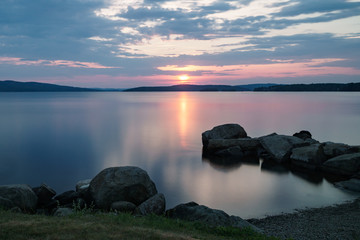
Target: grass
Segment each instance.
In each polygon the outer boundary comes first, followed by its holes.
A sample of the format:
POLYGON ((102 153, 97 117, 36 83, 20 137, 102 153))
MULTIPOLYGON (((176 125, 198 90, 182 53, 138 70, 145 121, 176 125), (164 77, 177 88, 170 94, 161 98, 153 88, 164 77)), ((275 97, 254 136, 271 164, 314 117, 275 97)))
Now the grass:
POLYGON ((249 229, 242 229, 227 227, 210 227, 203 224, 170 219, 159 216, 135 217, 129 214, 96 213, 92 214, 78 212, 66 217, 56 217, 41 215, 30 215, 0 210, 0 240, 70 240, 74 239, 95 240, 130 239, 224 239, 270 240, 275 238, 256 233, 249 229))

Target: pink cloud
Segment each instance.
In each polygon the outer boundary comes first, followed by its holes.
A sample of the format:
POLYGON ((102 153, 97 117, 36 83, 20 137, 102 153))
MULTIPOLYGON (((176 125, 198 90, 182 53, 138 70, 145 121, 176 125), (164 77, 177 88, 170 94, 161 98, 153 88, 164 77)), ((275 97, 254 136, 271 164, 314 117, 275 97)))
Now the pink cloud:
POLYGON ((173 65, 168 65, 157 68, 163 71, 188 72, 200 72, 204 75, 216 75, 217 77, 222 74, 228 78, 232 78, 243 79, 248 78, 269 77, 273 78, 294 77, 316 76, 325 75, 360 75, 360 69, 349 67, 326 66, 326 64, 340 61, 344 61, 347 59, 329 58, 323 59, 312 59, 310 60, 297 62, 293 60, 268 60, 272 63, 264 64, 228 65, 221 66, 213 65, 204 66, 200 65, 187 65, 183 66, 173 65))
POLYGON ((26 60, 22 58, 8 57, 0 57, 0 64, 21 65, 26 65, 47 66, 58 66, 62 67, 83 68, 94 68, 101 69, 112 68, 116 68, 114 67, 104 66, 100 64, 92 62, 83 62, 79 61, 61 60, 26 60))

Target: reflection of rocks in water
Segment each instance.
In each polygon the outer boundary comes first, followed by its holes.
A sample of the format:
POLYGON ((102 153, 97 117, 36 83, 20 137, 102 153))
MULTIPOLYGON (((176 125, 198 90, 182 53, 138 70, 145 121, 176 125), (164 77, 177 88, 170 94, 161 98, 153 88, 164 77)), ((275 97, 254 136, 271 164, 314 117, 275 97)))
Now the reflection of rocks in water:
MULTIPOLYGON (((222 154, 211 155, 203 154, 202 159, 210 164, 213 168, 223 170, 231 170, 239 168, 243 163, 247 164, 248 165, 259 165, 259 159, 257 155, 249 155, 237 154, 239 155, 232 154, 228 154, 228 149, 225 150, 220 153, 222 154)), ((235 150, 231 152, 233 153, 237 150, 235 150)))
POLYGON ((321 172, 313 171, 307 171, 302 168, 296 168, 292 167, 291 170, 292 173, 296 176, 307 181, 317 185, 321 184, 323 182, 323 178, 324 178, 322 173, 321 172))
POLYGON ((323 176, 325 180, 331 183, 332 183, 348 180, 349 178, 345 176, 338 175, 329 173, 324 173, 323 176))
POLYGON ((267 161, 263 161, 261 165, 261 171, 266 171, 281 174, 287 174, 289 171, 289 169, 283 164, 278 163, 274 161, 266 160, 267 161))
POLYGON ((208 162, 213 168, 218 170, 227 171, 234 170, 240 167, 242 163, 241 162, 239 159, 233 158, 220 157, 212 156, 203 156, 202 158, 203 162, 208 162))

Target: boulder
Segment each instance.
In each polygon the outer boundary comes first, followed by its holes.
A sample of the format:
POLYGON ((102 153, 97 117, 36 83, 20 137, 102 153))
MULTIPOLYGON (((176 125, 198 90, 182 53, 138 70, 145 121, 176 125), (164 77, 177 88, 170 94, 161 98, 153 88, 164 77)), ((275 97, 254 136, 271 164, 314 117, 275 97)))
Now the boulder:
POLYGON ((143 215, 151 215, 149 214, 163 215, 165 211, 166 203, 164 194, 158 193, 144 202, 138 206, 135 212, 138 214, 143 215))
POLYGON ((293 148, 300 147, 308 145, 305 141, 297 137, 292 136, 280 135, 275 135, 271 135, 262 137, 259 138, 262 146, 272 159, 279 163, 288 162, 293 148))
POLYGON ((352 153, 356 153, 357 151, 352 147, 346 144, 340 143, 328 142, 324 142, 323 145, 324 153, 327 158, 328 159, 333 158, 340 155, 352 153))
POLYGON ((210 130, 206 131, 202 133, 202 141, 204 148, 206 148, 210 139, 228 139, 243 138, 247 137, 247 133, 245 132, 244 128, 237 124, 223 124, 225 125, 221 125, 217 126, 210 130))
POLYGON ((355 174, 360 171, 360 153, 353 153, 351 154, 346 154, 335 157, 328 160, 323 163, 322 168, 325 172, 333 173, 333 174, 350 176, 355 174))
POLYGON ((74 191, 75 190, 69 190, 71 191, 67 191, 61 194, 56 196, 55 199, 56 200, 58 201, 60 206, 64 206, 67 205, 71 206, 75 203, 78 198, 80 198, 80 194, 74 191))
POLYGON ((111 208, 112 210, 116 210, 120 212, 128 212, 133 213, 136 207, 136 205, 130 202, 124 201, 118 201, 111 204, 111 208))
POLYGON ((335 183, 335 186, 340 188, 352 191, 359 192, 360 192, 360 179, 352 178, 352 179, 345 181, 343 181, 335 183))
POLYGON ((50 187, 45 184, 43 184, 39 187, 37 187, 33 188, 34 193, 37 195, 38 199, 38 206, 43 206, 49 204, 54 196, 56 195, 56 192, 50 187))
POLYGON ((211 139, 208 141, 208 145, 206 149, 206 152, 210 153, 215 152, 219 150, 222 150, 227 149, 231 147, 238 147, 244 152, 254 152, 256 153, 258 149, 261 145, 259 139, 255 138, 242 138, 238 139, 211 139))
POLYGON ((258 232, 261 232, 261 230, 244 220, 239 217, 234 216, 230 216, 225 212, 220 210, 212 209, 202 205, 198 205, 198 204, 194 202, 190 202, 185 204, 181 204, 172 209, 168 210, 166 213, 167 217, 175 219, 179 219, 189 221, 197 221, 203 223, 207 225, 216 227, 217 226, 229 226, 236 227, 240 228, 249 227, 258 232))
POLYGON ((58 208, 54 213, 53 215, 55 216, 62 217, 67 216, 73 214, 73 209, 69 208, 58 208))
POLYGON ((10 210, 11 209, 15 207, 16 207, 14 203, 10 200, 6 198, 4 198, 0 196, 0 209, 10 210))
POLYGON ((214 153, 216 156, 221 157, 229 157, 242 158, 244 156, 244 152, 242 150, 239 146, 234 146, 226 149, 220 150, 214 153))
POLYGON ((76 192, 77 192, 81 195, 87 192, 88 189, 90 185, 90 183, 92 179, 88 179, 84 180, 78 181, 75 188, 76 188, 76 192))
POLYGON ((145 171, 140 168, 127 166, 129 167, 112 167, 103 170, 92 179, 89 189, 91 196, 94 200, 97 207, 104 209, 110 209, 112 203, 119 201, 126 201, 131 202, 138 206, 140 204, 157 193, 156 186, 145 171))
POLYGON ((321 165, 325 159, 324 153, 323 152, 323 148, 321 144, 313 144, 313 145, 296 148, 292 149, 292 153, 290 157, 292 165, 293 164, 307 169, 314 170, 321 166, 321 165))
POLYGON ((93 202, 93 200, 89 192, 89 188, 91 180, 92 179, 85 179, 87 180, 82 180, 77 183, 75 189, 76 187, 76 192, 85 200, 87 204, 92 204, 93 202))
POLYGON ((13 204, 23 210, 28 211, 35 211, 37 204, 38 198, 29 185, 23 184, 16 184, 14 185, 6 185, 0 186, 0 197, 10 200, 13 204))
POLYGON ((312 136, 310 132, 306 130, 301 130, 301 131, 294 134, 292 135, 299 138, 303 140, 310 139, 312 138, 312 136))

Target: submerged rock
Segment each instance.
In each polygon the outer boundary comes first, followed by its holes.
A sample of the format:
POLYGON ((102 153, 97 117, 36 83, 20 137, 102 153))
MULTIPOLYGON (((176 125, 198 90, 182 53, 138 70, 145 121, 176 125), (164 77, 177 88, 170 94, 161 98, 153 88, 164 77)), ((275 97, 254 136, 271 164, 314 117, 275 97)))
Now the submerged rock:
POLYGON ((346 181, 343 181, 335 183, 335 187, 336 186, 340 188, 352 191, 360 192, 360 179, 354 178, 351 179, 346 181))

